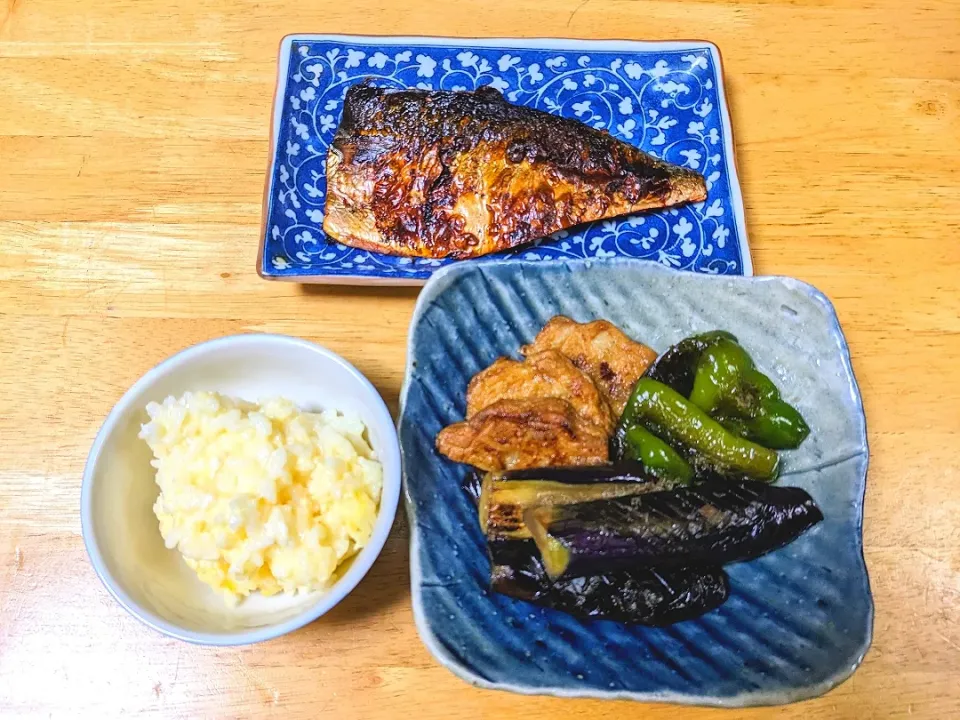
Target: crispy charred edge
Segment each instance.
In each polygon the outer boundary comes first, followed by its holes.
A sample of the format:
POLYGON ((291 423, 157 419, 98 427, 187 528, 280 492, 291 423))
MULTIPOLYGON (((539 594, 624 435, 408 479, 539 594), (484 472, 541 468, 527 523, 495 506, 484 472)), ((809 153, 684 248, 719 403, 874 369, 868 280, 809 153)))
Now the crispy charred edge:
POLYGON ((473 92, 460 92, 386 89, 363 83, 349 88, 344 103, 344 117, 336 138, 353 137, 359 130, 374 135, 408 135, 416 138, 423 147, 439 144, 443 163, 443 151, 462 152, 475 146, 477 142, 505 143, 507 160, 514 163, 539 160, 589 176, 610 177, 611 182, 630 173, 648 174, 652 182, 687 176, 692 182, 685 189, 705 187, 702 176, 690 170, 669 164, 618 140, 605 131, 595 129, 576 120, 507 102, 498 91, 488 86, 482 87, 473 92))

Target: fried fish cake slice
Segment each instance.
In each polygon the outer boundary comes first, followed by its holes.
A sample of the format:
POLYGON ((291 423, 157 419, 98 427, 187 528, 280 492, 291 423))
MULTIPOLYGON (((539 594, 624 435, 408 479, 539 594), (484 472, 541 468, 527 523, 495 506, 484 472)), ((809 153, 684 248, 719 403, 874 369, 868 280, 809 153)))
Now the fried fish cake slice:
POLYGON ((437 450, 452 460, 471 465, 486 471, 493 471, 563 465, 585 465, 600 464, 608 461, 608 435, 603 428, 584 419, 568 401, 556 398, 510 399, 500 400, 478 412, 467 420, 444 428, 436 438, 437 450))
POLYGON ((605 396, 617 418, 622 413, 634 385, 656 358, 656 351, 631 339, 613 324, 605 320, 598 320, 587 323, 579 323, 565 316, 555 316, 544 327, 531 344, 523 347, 520 352, 528 357, 546 350, 556 350, 566 356, 579 368, 591 377, 605 396))
POLYGON ((607 401, 592 379, 563 354, 555 350, 548 350, 532 354, 523 361, 502 357, 473 377, 467 388, 467 419, 471 418, 485 408, 501 400, 519 400, 537 398, 556 398, 568 401, 580 416, 609 432, 613 429, 616 420, 607 401))

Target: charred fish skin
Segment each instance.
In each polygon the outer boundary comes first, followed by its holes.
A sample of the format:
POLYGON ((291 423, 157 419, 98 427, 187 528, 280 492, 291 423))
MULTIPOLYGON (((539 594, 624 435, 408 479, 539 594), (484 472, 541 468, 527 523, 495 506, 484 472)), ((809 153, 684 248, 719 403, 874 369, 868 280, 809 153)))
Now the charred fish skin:
POLYGON ((466 258, 517 247, 567 227, 599 219, 706 199, 706 183, 699 173, 664 162, 583 123, 507 102, 494 88, 484 87, 472 92, 455 92, 387 89, 364 83, 350 88, 345 98, 343 116, 328 153, 325 234, 344 244, 378 252, 409 256, 466 258))
POLYGON ((800 488, 773 486, 745 480, 738 483, 713 482, 691 487, 554 508, 539 508, 527 511, 524 516, 550 577, 589 575, 625 567, 700 564, 723 564, 753 559, 787 544, 824 518, 809 493, 800 488))
POLYGON ((582 619, 615 621, 620 623, 653 626, 665 626, 698 617, 721 606, 729 595, 729 578, 720 567, 690 567, 657 569, 639 568, 592 576, 567 578, 554 582, 549 580, 538 561, 532 557, 526 564, 510 565, 493 565, 491 569, 491 590, 544 607, 560 611, 582 619))

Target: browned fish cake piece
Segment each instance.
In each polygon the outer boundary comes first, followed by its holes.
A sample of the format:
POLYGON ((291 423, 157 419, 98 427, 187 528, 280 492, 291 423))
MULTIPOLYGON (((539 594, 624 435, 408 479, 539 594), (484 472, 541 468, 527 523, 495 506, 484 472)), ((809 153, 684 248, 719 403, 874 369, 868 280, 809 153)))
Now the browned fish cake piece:
POLYGON ((531 344, 523 347, 521 351, 526 357, 550 349, 559 351, 592 378, 606 398, 617 418, 622 413, 634 385, 657 356, 654 350, 631 339, 613 324, 605 320, 598 320, 587 323, 578 323, 565 316, 555 316, 544 327, 531 344))
POLYGON ((701 174, 662 161, 581 122, 507 102, 497 90, 485 86, 473 92, 397 90, 362 84, 351 87, 345 97, 342 119, 326 158, 327 184, 324 233, 346 245, 388 254, 429 257, 474 257, 519 246, 562 229, 590 221, 706 199, 706 185, 701 174))
POLYGON ((452 460, 471 465, 486 471, 492 471, 564 465, 583 465, 600 464, 608 461, 608 436, 605 430, 580 416, 569 402, 556 398, 501 400, 473 415, 469 420, 446 427, 436 437, 437 450, 452 460))
POLYGON ((466 415, 468 419, 497 401, 506 399, 555 398, 567 400, 582 417, 608 432, 612 431, 615 419, 608 403, 591 378, 559 351, 547 350, 529 356, 523 362, 503 357, 473 377, 468 386, 466 415))

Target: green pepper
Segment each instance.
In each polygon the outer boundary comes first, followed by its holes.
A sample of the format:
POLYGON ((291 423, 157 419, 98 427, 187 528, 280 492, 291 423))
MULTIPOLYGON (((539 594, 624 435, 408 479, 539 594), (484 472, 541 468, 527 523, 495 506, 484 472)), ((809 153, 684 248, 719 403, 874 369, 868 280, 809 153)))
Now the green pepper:
POLYGON ((722 340, 737 341, 733 335, 726 331, 716 330, 685 338, 660 355, 646 373, 646 376, 668 385, 685 397, 689 397, 693 386, 696 368, 704 351, 722 340))
POLYGON ((747 352, 735 342, 723 338, 703 352, 697 366, 690 401, 730 430, 750 440, 772 449, 790 449, 798 447, 809 433, 809 427, 796 409, 781 399, 779 391, 771 380, 757 369, 747 352))
POLYGON ((689 484, 692 480, 694 475, 692 468, 672 447, 640 425, 635 425, 626 429, 623 441, 623 459, 639 462, 655 476, 680 480, 685 484, 689 484))
POLYGON ((692 467, 697 474, 716 474, 721 476, 770 481, 776 477, 779 467, 779 458, 776 452, 733 434, 695 405, 667 385, 645 376, 637 382, 614 434, 612 443, 615 459, 621 459, 624 455, 627 433, 634 426, 641 426, 674 448, 692 467))

